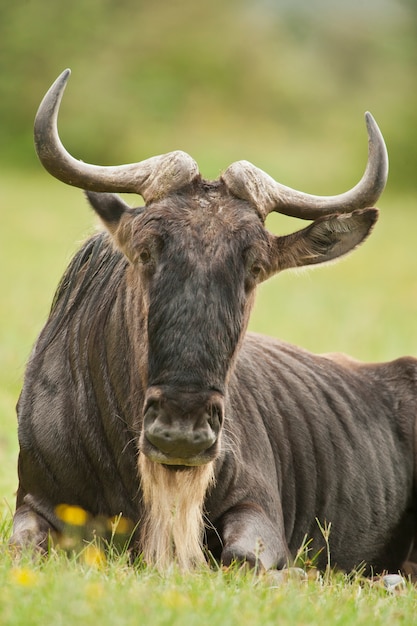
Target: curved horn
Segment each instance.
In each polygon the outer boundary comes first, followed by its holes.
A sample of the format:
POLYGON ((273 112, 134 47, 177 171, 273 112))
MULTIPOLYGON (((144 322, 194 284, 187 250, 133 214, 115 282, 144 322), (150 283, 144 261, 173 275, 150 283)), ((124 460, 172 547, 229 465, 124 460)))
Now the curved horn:
POLYGON ((198 167, 195 161, 187 154, 181 151, 176 151, 163 155, 153 157, 137 163, 115 166, 100 166, 87 164, 72 157, 63 146, 58 135, 57 122, 59 108, 65 87, 71 72, 68 68, 60 75, 47 92, 40 105, 35 119, 34 132, 36 151, 41 162, 48 172, 63 182, 86 190, 102 192, 132 192, 141 195, 147 202, 160 198, 192 181, 198 174, 198 167))
POLYGON ((368 133, 368 162, 362 178, 357 185, 348 191, 339 195, 331 196, 317 196, 294 190, 277 182, 264 172, 247 161, 239 161, 230 165, 224 173, 222 177, 231 192, 239 198, 247 200, 256 206, 264 220, 270 212, 275 211, 289 216, 312 220, 327 214, 349 212, 374 205, 384 189, 388 174, 388 155, 383 137, 372 115, 368 111, 365 115, 368 133))

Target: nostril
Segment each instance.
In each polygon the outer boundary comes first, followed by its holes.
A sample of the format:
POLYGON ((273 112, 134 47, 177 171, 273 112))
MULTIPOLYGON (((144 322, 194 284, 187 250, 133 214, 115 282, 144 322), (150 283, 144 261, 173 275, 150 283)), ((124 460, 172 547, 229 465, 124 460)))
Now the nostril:
POLYGON ((160 411, 161 407, 161 402, 160 398, 152 397, 150 397, 145 400, 143 411, 144 416, 145 415, 155 415, 160 411))
POLYGON ((206 431, 201 429, 197 431, 194 431, 192 436, 192 440, 195 444, 199 444, 202 442, 206 442, 208 439, 208 435, 206 431))
POLYGON ((209 425, 217 435, 219 431, 223 422, 224 414, 224 407, 222 402, 212 402, 209 406, 207 411, 208 415, 208 421, 207 419, 209 425))

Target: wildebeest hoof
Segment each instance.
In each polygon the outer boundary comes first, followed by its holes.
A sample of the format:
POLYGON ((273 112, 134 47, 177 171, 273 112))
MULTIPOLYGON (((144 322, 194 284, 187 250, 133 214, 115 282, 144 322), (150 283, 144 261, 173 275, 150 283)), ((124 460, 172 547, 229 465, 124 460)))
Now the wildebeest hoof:
POLYGON ((292 567, 279 570, 268 570, 265 574, 266 579, 268 583, 272 586, 278 586, 286 583, 289 581, 293 581, 304 582, 308 580, 308 577, 306 573, 303 569, 296 567, 292 567))
POLYGON ((254 569, 258 572, 263 571, 264 567, 259 559, 254 553, 250 552, 247 553, 242 550, 230 547, 232 548, 225 548, 222 553, 221 560, 222 565, 226 567, 230 566, 235 565, 249 569, 254 569))
POLYGON ((383 586, 388 592, 393 593, 398 593, 404 590, 405 586, 405 579, 401 575, 397 574, 389 574, 381 577, 381 582, 383 586))
POLYGON ((23 531, 18 534, 13 535, 8 542, 9 553, 16 559, 20 559, 23 554, 28 551, 32 552, 33 557, 47 555, 48 537, 43 533, 39 533, 35 534, 29 531, 23 531))

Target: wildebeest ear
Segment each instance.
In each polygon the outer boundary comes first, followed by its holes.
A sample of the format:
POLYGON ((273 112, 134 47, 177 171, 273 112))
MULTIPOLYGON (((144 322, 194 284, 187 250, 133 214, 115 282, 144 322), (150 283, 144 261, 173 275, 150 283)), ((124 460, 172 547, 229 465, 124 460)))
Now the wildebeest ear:
POLYGON ((276 262, 275 271, 280 271, 284 269, 328 262, 344 255, 353 250, 367 238, 378 218, 378 210, 374 208, 366 208, 347 214, 330 215, 316 220, 306 228, 290 235, 276 238, 275 244, 276 262))
POLYGON ((123 214, 131 210, 130 206, 115 194, 98 192, 85 191, 87 198, 92 207, 99 216, 111 233, 114 233, 117 228, 123 214))

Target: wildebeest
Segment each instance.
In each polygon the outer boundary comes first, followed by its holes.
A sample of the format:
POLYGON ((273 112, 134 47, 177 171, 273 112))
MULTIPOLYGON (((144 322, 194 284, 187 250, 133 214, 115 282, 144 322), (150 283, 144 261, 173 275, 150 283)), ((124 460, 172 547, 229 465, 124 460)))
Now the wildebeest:
POLYGON ((311 539, 311 551, 318 554, 318 567, 327 565, 321 526, 331 523, 330 552, 332 565, 347 571, 366 563, 366 572, 398 571, 410 556, 416 531, 415 432, 417 385, 417 360, 411 357, 380 364, 361 363, 342 355, 316 355, 278 340, 245 332, 257 284, 281 270, 331 261, 357 247, 369 234, 378 216, 374 204, 384 189, 389 165, 384 140, 370 113, 366 117, 369 139, 368 163, 361 181, 351 190, 334 197, 314 196, 287 188, 245 160, 231 164, 217 181, 203 180, 193 159, 180 151, 117 167, 89 165, 72 158, 61 143, 56 129, 59 106, 70 70, 59 76, 41 103, 35 122, 35 140, 40 161, 54 177, 84 190, 106 229, 88 239, 72 260, 58 288, 49 317, 30 356, 18 405, 19 455, 19 483, 12 544, 47 546, 49 535, 57 536, 63 527, 55 508, 62 503, 80 506, 94 516, 124 515, 137 525, 131 547, 162 570, 175 561, 184 570, 203 562, 207 550, 225 566, 235 561, 262 568, 282 568, 293 559, 305 538, 311 539), (264 221, 271 210, 313 221, 304 229, 286 236, 274 236, 265 229, 264 221), (133 209, 111 191, 141 194, 146 205, 133 209))

